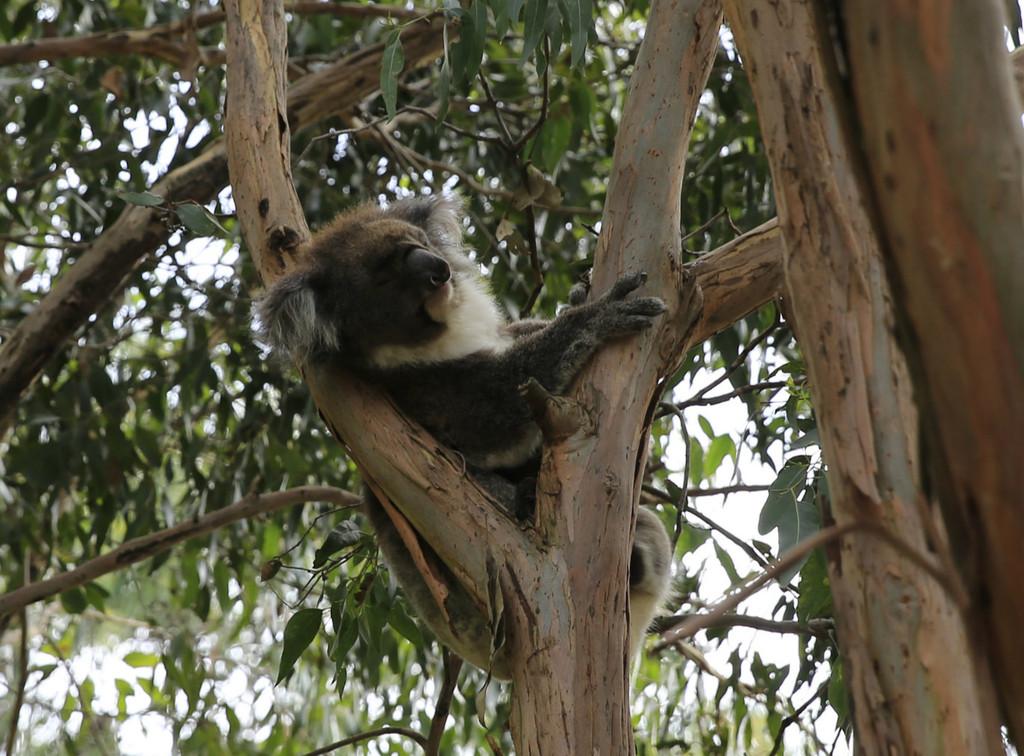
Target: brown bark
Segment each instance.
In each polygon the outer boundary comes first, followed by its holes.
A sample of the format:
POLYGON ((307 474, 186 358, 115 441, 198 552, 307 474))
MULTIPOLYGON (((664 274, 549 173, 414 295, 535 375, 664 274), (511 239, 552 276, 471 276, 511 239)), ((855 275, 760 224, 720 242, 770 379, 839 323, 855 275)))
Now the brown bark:
MULTIPOLYGON (((199 52, 190 34, 224 22, 225 14, 220 10, 197 13, 178 21, 142 29, 123 29, 75 37, 45 38, 0 45, 0 66, 45 60, 50 61, 81 57, 96 58, 123 55, 141 55, 165 60, 179 67, 187 66, 197 61, 199 52)), ((395 6, 311 0, 286 4, 286 11, 299 15, 330 15, 342 17, 374 17, 407 19, 428 15, 426 11, 395 6)))
POLYGON ((772 219, 725 244, 688 265, 704 295, 704 306, 690 342, 694 344, 702 342, 719 331, 730 326, 740 318, 774 299, 781 293, 783 281, 782 254, 782 236, 776 219, 772 219))
POLYGON ((1003 7, 994 0, 965 3, 946 0, 922 10, 912 3, 843 3, 857 123, 865 148, 876 207, 884 232, 884 250, 924 420, 924 456, 933 495, 938 496, 972 602, 975 655, 982 670, 988 661, 996 680, 1003 715, 1017 746, 1024 745, 1024 646, 1019 639, 1024 622, 1024 434, 1024 139, 1020 120, 1021 106, 1004 51, 1003 7))
MULTIPOLYGON (((890 293, 882 267, 877 230, 867 210, 857 147, 850 137, 848 111, 836 73, 827 26, 810 0, 726 0, 732 27, 751 80, 773 177, 783 237, 787 303, 807 365, 828 472, 831 512, 839 526, 862 522, 897 535, 917 553, 937 548, 939 565, 951 565, 947 543, 936 537, 923 494, 917 460, 917 417, 904 355, 896 345, 890 293)), ((866 754, 1002 754, 989 677, 976 673, 959 608, 935 580, 887 541, 861 531, 849 535, 831 550, 829 568, 844 666, 853 701, 857 750, 866 754)))
MULTIPOLYGON (((20 396, 67 339, 118 292, 140 261, 164 244, 170 234, 162 211, 130 204, 110 228, 104 231, 60 278, 35 309, 28 314, 6 338, 0 350, 0 433, 8 426, 20 396)), ((377 43, 300 80, 291 88, 298 93, 289 96, 289 117, 291 128, 299 129, 355 106, 378 87, 383 45, 377 43)), ((199 157, 168 174, 149 190, 172 202, 190 201, 209 203, 227 183, 227 160, 223 143, 217 142, 199 157)), ((442 46, 440 20, 413 25, 402 36, 409 67, 434 59, 442 46)))

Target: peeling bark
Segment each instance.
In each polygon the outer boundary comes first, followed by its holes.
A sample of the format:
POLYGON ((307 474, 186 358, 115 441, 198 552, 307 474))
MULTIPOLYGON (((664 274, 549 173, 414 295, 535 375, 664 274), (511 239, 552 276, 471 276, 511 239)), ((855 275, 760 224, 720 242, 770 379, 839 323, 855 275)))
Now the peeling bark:
POLYGON ((1024 620, 1024 435, 1024 137, 1020 121, 1021 105, 1004 50, 1003 8, 996 0, 944 1, 924 9, 905 1, 877 4, 843 3, 857 126, 864 145, 877 210, 884 233, 884 254, 898 303, 897 311, 924 421, 924 460, 933 496, 938 496, 972 603, 975 655, 980 670, 992 669, 1004 717, 1017 746, 1024 745, 1024 646, 1019 639, 1024 620))
MULTIPOLYGON (((849 110, 837 77, 827 29, 813 3, 806 0, 726 0, 727 10, 752 84, 773 177, 784 243, 784 266, 788 308, 806 361, 828 472, 832 516, 839 525, 866 522, 895 534, 921 554, 931 551, 946 569, 952 564, 947 542, 936 531, 922 491, 917 455, 917 417, 905 358, 896 343, 890 291, 883 270, 877 227, 868 211, 859 152, 850 137, 849 110)), ((993 715, 991 682, 983 670, 975 669, 960 610, 938 583, 884 541, 862 532, 845 537, 830 553, 829 568, 844 666, 853 702, 857 750, 865 754, 1002 754, 997 721, 993 715)))

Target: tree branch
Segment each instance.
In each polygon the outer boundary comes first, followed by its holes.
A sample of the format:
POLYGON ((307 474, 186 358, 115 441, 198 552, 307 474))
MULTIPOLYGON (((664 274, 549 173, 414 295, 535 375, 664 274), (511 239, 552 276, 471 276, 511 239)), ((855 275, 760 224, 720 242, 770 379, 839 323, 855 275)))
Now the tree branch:
POLYGON ((411 739, 421 747, 426 748, 426 740, 423 735, 408 728, 389 726, 357 734, 309 752, 304 756, 322 756, 345 746, 355 744, 373 738, 389 735, 399 735, 411 739))
POLYGON ((669 617, 659 618, 657 622, 658 632, 663 633, 694 619, 701 617, 708 617, 704 622, 703 629, 743 627, 780 634, 789 634, 810 635, 820 637, 829 637, 834 633, 835 625, 831 619, 811 619, 806 622, 790 621, 779 621, 761 617, 728 613, 714 617, 693 613, 684 613, 669 617))
POLYGON ((515 574, 501 576, 513 671, 512 732, 522 755, 633 751, 627 689, 625 588, 635 511, 647 449, 646 438, 660 378, 678 362, 700 316, 702 298, 691 271, 681 264, 680 199, 691 124, 717 47, 721 16, 717 2, 655 0, 636 65, 617 138, 592 277, 594 296, 608 290, 621 275, 644 270, 649 276, 641 294, 663 297, 668 310, 649 334, 603 347, 578 380, 574 399, 592 414, 595 426, 545 448, 538 489, 536 520, 543 539, 557 547, 544 562, 529 565, 517 558, 515 574), (533 579, 524 587, 513 580, 524 575, 533 579), (602 560, 593 559, 595 544, 600 544, 602 560))
POLYGON ((779 575, 799 563, 813 550, 843 537, 854 531, 859 531, 880 539, 913 563, 937 582, 961 607, 967 599, 959 588, 959 584, 909 544, 893 534, 883 526, 871 521, 853 521, 823 529, 805 539, 788 550, 759 575, 744 586, 720 601, 705 614, 693 615, 674 629, 663 634, 663 640, 654 647, 654 651, 661 650, 676 640, 689 637, 701 630, 712 626, 779 575))
MULTIPOLYGON (((9 713, 9 728, 6 740, 6 755, 14 756, 20 715, 23 704, 28 675, 28 616, 27 611, 23 605, 19 611, 20 627, 19 657, 15 697, 9 713)), ((29 551, 25 550, 23 565, 23 580, 27 581, 30 575, 29 564, 29 551)))
MULTIPOLYGON (((141 29, 122 29, 74 37, 42 38, 0 46, 0 66, 45 60, 52 61, 78 57, 97 58, 121 55, 141 55, 165 60, 177 66, 184 66, 196 59, 195 41, 188 41, 188 35, 223 22, 226 14, 220 10, 196 13, 174 22, 141 29), (186 41, 179 41, 177 37, 185 37, 186 41)), ((306 1, 286 4, 286 11, 298 15, 330 15, 338 17, 367 17, 409 19, 429 15, 430 11, 387 5, 367 5, 359 3, 306 1)))
POLYGON ((776 219, 772 219, 692 262, 686 267, 694 273, 704 294, 704 307, 699 321, 691 337, 691 343, 699 343, 732 324, 741 317, 775 298, 781 293, 783 280, 782 259, 782 236, 776 219))
MULTIPOLYGON (((771 490, 771 484, 736 484, 728 486, 687 489, 687 497, 693 497, 726 495, 739 492, 763 492, 771 490)), ((645 484, 642 488, 644 492, 659 500, 675 505, 676 501, 671 495, 658 489, 654 486, 645 484)))
POLYGON ((193 520, 125 542, 111 551, 87 561, 78 567, 48 579, 28 584, 0 596, 0 618, 27 605, 92 581, 99 577, 164 552, 180 542, 205 535, 232 523, 310 501, 325 501, 344 506, 357 506, 360 501, 358 496, 334 487, 305 486, 272 493, 248 496, 230 505, 193 520))

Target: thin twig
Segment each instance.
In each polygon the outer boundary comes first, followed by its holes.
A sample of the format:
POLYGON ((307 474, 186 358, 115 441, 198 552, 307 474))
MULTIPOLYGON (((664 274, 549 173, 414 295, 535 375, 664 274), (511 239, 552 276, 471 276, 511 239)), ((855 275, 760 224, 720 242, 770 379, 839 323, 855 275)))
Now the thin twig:
POLYGON ((762 568, 768 567, 769 563, 760 553, 749 544, 715 521, 690 506, 684 500, 679 505, 679 511, 695 516, 714 531, 719 533, 737 546, 746 553, 748 557, 762 568))
POLYGON ((321 756, 342 747, 378 737, 389 735, 399 735, 409 738, 422 747, 426 748, 426 739, 419 733, 404 727, 389 726, 357 734, 309 752, 304 756, 321 756))
POLYGON ((441 742, 451 706, 460 671, 463 665, 463 660, 451 651, 445 650, 443 660, 444 671, 442 688, 439 693, 431 723, 431 727, 424 750, 427 756, 438 756, 441 742))
POLYGON ((760 701, 763 704, 767 704, 767 697, 765 693, 756 689, 753 685, 729 677, 713 667, 701 651, 691 644, 681 640, 677 640, 672 645, 680 655, 692 661, 703 671, 725 684, 735 686, 736 691, 745 697, 760 701))
POLYGON ((696 406, 709 406, 719 404, 744 395, 764 390, 775 390, 785 388, 790 385, 788 381, 765 381, 758 383, 744 385, 728 393, 711 397, 695 397, 687 400, 677 405, 681 408, 696 406))
POLYGON ((655 651, 665 648, 677 639, 689 637, 714 623, 720 617, 733 611, 738 605, 757 592, 780 574, 800 563, 813 550, 857 530, 878 537, 932 577, 950 596, 959 607, 966 609, 970 602, 958 582, 952 579, 917 550, 882 526, 873 522, 855 521, 829 527, 814 534, 792 547, 767 569, 744 586, 720 601, 705 614, 695 615, 678 627, 663 634, 663 640, 654 647, 655 651))
POLYGON ((0 234, 0 242, 12 243, 21 246, 42 249, 54 249, 75 250, 82 249, 89 245, 84 242, 39 242, 30 240, 28 236, 21 236, 6 234, 0 234))
MULTIPOLYGON (((21 628, 19 651, 18 677, 15 698, 10 711, 10 722, 6 745, 6 752, 8 756, 14 756, 14 752, 21 709, 23 705, 28 673, 28 635, 27 612, 26 608, 22 606, 19 616, 21 628)), ((29 561, 29 552, 26 548, 23 559, 23 581, 28 582, 30 578, 29 561)))
MULTIPOLYGON (((823 618, 811 619, 806 622, 773 620, 761 617, 738 614, 725 614, 715 619, 713 623, 707 625, 704 629, 712 629, 738 627, 745 627, 761 631, 784 634, 806 635, 829 638, 836 628, 832 619, 823 618)), ((669 630, 698 615, 694 613, 683 613, 671 616, 658 618, 657 623, 660 633, 669 630)))
POLYGON ((487 100, 491 106, 504 136, 503 146, 511 153, 515 152, 514 146, 515 142, 507 125, 483 71, 481 70, 478 75, 479 79, 487 100))
POLYGON ((683 479, 680 493, 677 501, 673 502, 676 506, 676 515, 673 539, 673 553, 681 535, 683 520, 683 511, 687 502, 690 473, 690 462, 691 440, 686 427, 684 415, 681 408, 672 403, 662 401, 659 408, 665 409, 670 413, 675 414, 680 424, 680 431, 684 446, 684 460, 683 479))
POLYGON ((781 323, 780 315, 777 311, 773 322, 752 340, 724 371, 723 375, 713 381, 695 394, 691 399, 687 400, 684 404, 694 403, 706 396, 709 391, 722 383, 745 362, 750 353, 770 335, 781 323))
MULTIPOLYGON (((531 312, 543 289, 544 279, 539 254, 539 248, 536 227, 536 215, 532 201, 525 209, 530 232, 527 238, 529 249, 529 258, 531 267, 535 280, 535 284, 521 312, 521 317, 525 317, 531 312)), ((527 169, 524 165, 523 172, 524 187, 527 180, 527 169)))
MULTIPOLYGON (((440 122, 440 125, 456 134, 479 142, 483 142, 493 144, 500 146, 505 146, 503 139, 497 135, 478 132, 473 132, 455 125, 445 120, 440 122)), ((409 105, 402 107, 399 112, 406 112, 417 113, 429 117, 435 121, 437 117, 437 113, 425 108, 409 105)))
POLYGON ((795 545, 777 560, 767 569, 744 586, 720 601, 705 614, 694 615, 680 625, 662 635, 663 640, 653 647, 654 651, 662 650, 670 645, 676 640, 686 638, 707 627, 721 617, 731 612, 741 603, 756 593, 778 575, 797 564, 815 549, 854 531, 872 528, 870 524, 857 521, 834 526, 821 530, 795 545))
POLYGON ((695 229, 684 235, 681 240, 681 244, 685 244, 690 239, 706 231, 726 213, 726 208, 722 208, 716 213, 695 229))
MULTIPOLYGON (((687 497, 701 497, 725 495, 742 492, 763 492, 771 490, 772 484, 736 484, 720 487, 693 488, 687 491, 687 497)), ((666 503, 676 504, 676 499, 669 494, 651 485, 646 484, 642 487, 644 492, 666 503)))
POLYGON ((825 680, 818 688, 813 695, 811 695, 805 703, 795 709, 792 714, 785 717, 781 723, 771 750, 768 756, 775 756, 779 751, 782 746, 784 733, 788 726, 799 721, 800 715, 808 708, 810 704, 822 697, 827 689, 829 684, 829 680, 825 680))
POLYGON ((545 49, 545 53, 547 61, 543 82, 543 87, 541 107, 541 112, 534 124, 524 133, 523 133, 513 146, 515 152, 518 156, 524 145, 535 135, 547 120, 549 105, 550 73, 551 68, 550 59, 550 39, 546 34, 544 39, 545 49))

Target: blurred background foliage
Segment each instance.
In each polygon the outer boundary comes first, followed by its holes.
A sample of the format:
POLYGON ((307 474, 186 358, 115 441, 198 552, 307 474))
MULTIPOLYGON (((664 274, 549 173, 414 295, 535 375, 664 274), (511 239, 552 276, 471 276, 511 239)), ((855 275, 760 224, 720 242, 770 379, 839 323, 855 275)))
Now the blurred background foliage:
MULTIPOLYGON (((372 537, 355 513, 309 504, 222 530, 29 609, 29 672, 17 741, 21 753, 302 753, 347 736, 387 726, 428 732, 441 679, 441 648, 411 616, 377 556, 372 537)), ((0 590, 50 576, 133 538, 194 518, 254 493, 314 482, 359 490, 359 473, 326 431, 296 371, 269 360, 251 332, 251 305, 260 283, 238 237, 229 189, 203 213, 168 211, 168 243, 136 267, 124 286, 52 360, 19 404, 13 428, 0 443, 0 590)), ((619 121, 648 11, 647 2, 570 5, 550 0, 474 0, 452 7, 445 58, 423 68, 401 65, 402 36, 414 21, 294 12, 289 17, 291 72, 296 77, 379 41, 393 53, 379 92, 351 112, 293 135, 294 180, 313 228, 356 201, 455 190, 467 200, 466 238, 510 314, 552 314, 591 261, 619 121)), ((223 114, 222 23, 191 32, 198 60, 182 67, 151 56, 79 57, 6 66, 0 72, 0 338, 8 334, 60 276, 158 177, 198 156, 221 136, 223 114)), ((653 428, 649 499, 677 535, 675 614, 699 611, 818 525, 824 490, 802 363, 784 319, 771 304, 692 350, 666 394, 687 420, 687 434, 669 407, 653 428), (712 498, 700 489, 753 483, 757 490, 712 498), (695 394, 720 377, 724 381, 702 397, 695 394)), ((786 635, 725 626, 641 661, 634 710, 639 753, 816 753, 844 742, 845 697, 829 620, 831 607, 822 554, 817 554, 758 606, 762 619, 800 624, 786 635)), ((680 229, 689 261, 773 216, 770 180, 749 88, 726 30, 701 106, 690 150, 680 229)), ((210 8, 155 0, 11 0, 0 7, 0 44, 154 27, 210 8)), ((466 667, 459 678, 441 753, 509 750, 503 687, 466 667)), ((18 683, 20 623, 0 621, 0 728, 6 733, 18 683)), ((412 740, 397 734, 356 745, 361 753, 416 753, 412 740)))

